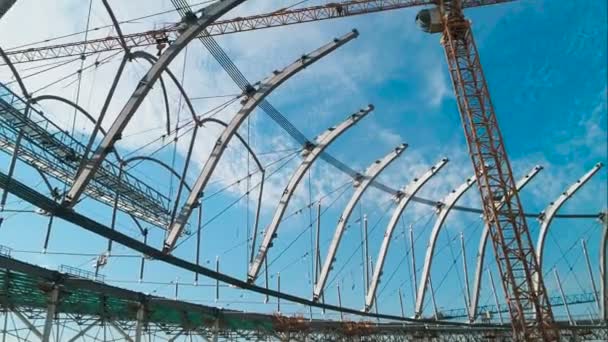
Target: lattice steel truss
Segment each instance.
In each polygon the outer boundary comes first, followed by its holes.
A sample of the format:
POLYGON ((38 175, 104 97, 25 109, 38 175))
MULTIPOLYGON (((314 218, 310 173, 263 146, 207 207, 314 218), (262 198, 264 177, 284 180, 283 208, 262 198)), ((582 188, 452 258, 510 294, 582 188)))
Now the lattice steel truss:
MULTIPOLYGON (((431 324, 375 323, 367 321, 357 322, 345 322, 322 320, 309 320, 298 317, 247 313, 221 309, 151 296, 27 264, 7 257, 0 257, 0 323, 4 337, 16 338, 22 341, 76 341, 85 338, 90 341, 232 341, 237 340, 274 341, 413 341, 422 339, 430 341, 509 341, 509 326, 449 327, 431 324)), ((564 340, 597 340, 606 338, 606 328, 602 326, 580 325, 576 327, 562 326, 564 340)))
MULTIPOLYGON (((16 151, 19 159, 42 173, 68 185, 72 184, 85 151, 85 146, 54 123, 41 111, 16 94, 0 82, 0 148, 11 155, 16 151), (18 139, 18 135, 22 135, 22 139, 18 139)), ((121 193, 118 203, 119 209, 140 219, 160 227, 164 227, 168 224, 169 206, 169 198, 127 172, 120 172, 120 167, 114 163, 106 160, 91 185, 86 189, 86 194, 94 199, 113 206, 114 194, 117 190, 121 193)))
MULTIPOLYGON (((444 43, 461 113, 472 114, 463 120, 477 173, 440 202, 414 196, 425 182, 441 168, 446 159, 400 192, 374 180, 406 146, 401 145, 382 161, 376 161, 364 174, 353 170, 322 151, 329 143, 374 108, 370 105, 341 124, 321 134, 315 142, 304 140, 302 159, 282 197, 273 222, 267 230, 256 259, 254 239, 248 279, 240 279, 200 266, 197 255, 196 263, 176 257, 170 253, 192 215, 223 151, 233 135, 241 140, 263 174, 264 170, 252 149, 237 132, 244 120, 275 87, 290 76, 358 35, 354 31, 299 59, 287 68, 276 71, 266 81, 246 86, 241 95, 243 108, 230 123, 215 120, 225 128, 212 153, 197 182, 191 188, 184 181, 196 136, 191 141, 182 176, 162 162, 148 157, 178 176, 181 184, 174 201, 122 169, 128 162, 147 157, 135 157, 116 164, 107 160, 123 130, 156 81, 160 82, 167 102, 166 90, 160 74, 169 74, 185 99, 188 95, 167 66, 191 40, 202 37, 435 3, 431 0, 352 1, 223 21, 213 21, 244 0, 229 0, 209 5, 209 11, 189 23, 185 21, 165 30, 124 35, 106 2, 118 36, 38 50, 8 52, 5 61, 21 62, 80 54, 124 49, 123 61, 115 77, 117 83, 127 60, 144 57, 152 65, 90 160, 90 148, 101 125, 97 122, 89 146, 85 146, 52 122, 28 94, 18 74, 11 68, 25 95, 21 97, 0 83, 0 148, 12 157, 8 176, 0 172, 0 188, 4 189, 2 205, 9 192, 52 216, 64 220, 158 260, 240 288, 306 305, 382 319, 382 323, 314 320, 276 315, 249 314, 152 297, 28 265, 6 257, 0 257, 0 299, 5 325, 3 333, 7 336, 29 331, 24 340, 64 340, 60 331, 72 330, 73 337, 82 334, 94 340, 113 340, 106 335, 101 339, 91 335, 91 331, 116 333, 123 340, 200 338, 204 339, 397 341, 425 339, 435 341, 510 340, 511 332, 506 325, 473 325, 436 320, 467 316, 471 322, 479 322, 477 312, 510 312, 516 325, 516 338, 532 338, 537 336, 524 331, 525 315, 536 316, 538 326, 549 327, 553 322, 549 310, 551 304, 560 304, 560 297, 549 297, 541 280, 535 289, 529 287, 529 276, 541 273, 525 224, 524 214, 517 193, 539 169, 533 171, 517 184, 509 177, 510 171, 469 25, 462 16, 449 18, 444 35, 444 43), (258 286, 255 281, 274 239, 291 196, 317 156, 351 176, 356 189, 337 225, 335 235, 312 300, 258 286), (466 298, 469 308, 439 312, 434 319, 422 318, 426 287, 431 286, 430 271, 436 241, 450 210, 457 209, 480 213, 479 209, 456 206, 458 199, 477 181, 486 203, 483 211, 490 224, 483 233, 473 298, 466 298), (350 214, 368 185, 395 195, 397 207, 387 231, 369 289, 364 310, 319 302, 350 214), (438 218, 430 238, 416 304, 416 320, 387 314, 370 314, 393 230, 410 199, 437 207, 438 218), (478 307, 479 286, 486 238, 489 234, 499 253, 501 276, 508 293, 513 293, 523 304, 518 306, 514 297, 506 298, 509 304, 478 307), (164 250, 137 240, 115 229, 116 210, 124 212, 156 226, 170 229, 164 250), (95 221, 73 209, 83 194, 114 208, 111 227, 95 221), (53 199, 16 180, 12 172, 17 158, 36 169, 46 182, 53 199), (156 58, 142 51, 132 52, 130 48, 171 42, 170 47, 156 58), (72 187, 69 196, 60 204, 63 195, 51 188, 47 176, 72 187), (190 192, 181 213, 177 211, 182 188, 190 192), (14 329, 6 329, 10 317, 14 329)), ((594 293, 561 297, 561 304, 598 302, 605 321, 607 314, 606 249, 608 245, 608 229, 604 213, 603 251, 600 262, 602 275, 601 290, 594 293)), ((588 322, 579 322, 577 327, 557 324, 563 340, 606 339, 605 325, 595 326, 588 322)), ((545 233, 562 204, 603 165, 599 164, 564 193, 540 218, 545 233)), ((463 0, 462 7, 478 6, 510 0, 463 0)), ((212 119, 199 120, 187 99, 196 129, 212 119)), ((256 233, 262 195, 260 190, 256 220, 256 233)), ((556 336, 550 331, 543 334, 549 339, 556 336)), ((105 102, 111 101, 114 85, 105 102)), ((58 99, 78 109, 76 104, 58 99)))

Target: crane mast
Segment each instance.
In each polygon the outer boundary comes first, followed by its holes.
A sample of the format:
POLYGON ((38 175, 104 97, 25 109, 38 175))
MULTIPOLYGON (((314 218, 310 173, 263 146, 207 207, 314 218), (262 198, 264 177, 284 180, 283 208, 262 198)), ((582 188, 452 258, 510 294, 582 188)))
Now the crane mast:
POLYGON ((488 89, 469 21, 464 18, 460 0, 438 0, 437 8, 422 10, 416 18, 424 31, 443 34, 441 41, 444 47, 449 70, 472 163, 478 182, 485 220, 489 223, 491 239, 509 310, 515 341, 553 341, 558 339, 557 331, 554 327, 554 319, 525 217, 488 89))

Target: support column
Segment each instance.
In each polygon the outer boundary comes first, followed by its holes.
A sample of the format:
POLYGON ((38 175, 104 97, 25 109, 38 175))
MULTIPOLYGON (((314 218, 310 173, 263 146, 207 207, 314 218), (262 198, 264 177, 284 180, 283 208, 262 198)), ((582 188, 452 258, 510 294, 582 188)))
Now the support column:
POLYGON ((45 322, 42 335, 41 342, 47 342, 49 341, 52 328, 53 321, 55 317, 59 296, 59 286, 54 285, 52 289, 48 295, 47 312, 46 313, 45 322))
POLYGON ((504 324, 502 313, 500 309, 499 299, 498 296, 493 278, 493 276, 490 270, 488 270, 488 275, 493 295, 495 303, 501 324, 504 324))
MULTIPOLYGON (((16 164, 23 135, 23 131, 20 130, 17 137, 11 160, 9 164, 8 175, 8 182, 7 186, 3 189, 0 201, 0 212, 4 210, 4 207, 6 203, 8 194, 8 186, 13 176, 14 171, 16 164)), ((0 225, 3 223, 3 219, 4 218, 0 217, 0 225)))
POLYGON ((412 279, 412 286, 413 298, 414 304, 417 300, 417 291, 418 285, 416 263, 414 244, 413 224, 410 224, 409 231, 409 244, 411 261, 412 273, 411 275, 412 279))
POLYGON ((399 300, 400 304, 401 316, 404 317, 405 317, 405 314, 403 301, 403 297, 401 289, 401 286, 398 290, 399 300))
MULTIPOLYGON (((338 283, 337 288, 338 304, 341 310, 342 306, 341 295, 340 288, 339 284, 338 283)), ((340 317, 341 321, 344 321, 344 315, 342 311, 340 311, 340 317)))
POLYGON ((588 252, 585 239, 581 240, 582 248, 585 258, 588 273, 589 279, 595 300, 596 304, 598 308, 598 313, 601 313, 602 309, 602 307, 599 294, 596 287, 593 273, 588 252))
MULTIPOLYGON (((560 293, 560 295, 564 304, 568 319, 570 325, 576 325, 576 323, 573 319, 569 308, 569 305, 565 296, 563 290, 558 272, 556 268, 555 267, 554 272, 555 280, 560 293)), ((501 308, 497 308, 498 311, 501 308)))
POLYGON ((468 270, 466 256, 465 244, 464 235, 462 231, 460 234, 461 250, 463 266, 463 275, 465 286, 465 306, 470 323, 473 321, 473 318, 469 307, 470 301, 469 278, 468 275, 468 270))
MULTIPOLYGON (((219 280, 216 279, 215 290, 215 301, 218 302, 219 300, 220 293, 219 290, 219 280)), ((216 272, 220 273, 219 272, 220 264, 219 256, 216 256, 216 272)))
POLYGON ((364 290, 367 294, 370 279, 369 277, 370 263, 369 259, 368 242, 368 221, 367 216, 368 215, 364 214, 363 219, 363 236, 364 258, 364 290))
POLYGON ((142 336, 145 323, 145 306, 144 304, 140 304, 139 308, 136 315, 137 323, 136 321, 135 336, 135 342, 141 342, 142 340, 142 336))

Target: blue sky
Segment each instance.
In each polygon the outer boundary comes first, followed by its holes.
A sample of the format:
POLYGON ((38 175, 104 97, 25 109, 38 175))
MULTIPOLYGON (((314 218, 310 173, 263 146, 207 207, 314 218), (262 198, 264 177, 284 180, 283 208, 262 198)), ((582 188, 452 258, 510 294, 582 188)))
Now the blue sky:
MULTIPOLYGON (((334 143, 328 151, 360 171, 404 141, 411 147, 378 178, 394 188, 401 188, 443 157, 451 158, 447 166, 421 190, 421 196, 439 200, 472 174, 439 36, 420 32, 413 21, 418 8, 218 37, 218 41, 252 83, 261 79, 304 54, 357 27, 361 36, 292 78, 269 96, 269 100, 310 139, 371 102, 377 109, 334 143)), ((523 1, 468 10, 492 97, 516 178, 538 164, 546 167, 521 195, 527 212, 538 213, 597 162, 607 162, 607 51, 606 2, 593 0, 577 2, 561 1, 523 1)), ((343 289, 344 305, 363 307, 359 216, 366 212, 370 223, 370 254, 375 259, 392 206, 389 196, 371 188, 350 220, 350 226, 340 248, 334 276, 343 289)), ((14 33, 0 37, 0 45, 6 49, 29 42, 83 30, 87 16, 86 2, 66 1, 53 5, 21 1, 0 22, 1 31, 14 33)), ((462 307, 459 232, 466 234, 469 270, 473 269, 481 222, 476 214, 453 213, 439 240, 432 276, 441 308, 462 307)), ((580 293, 590 288, 579 246, 581 237, 587 240, 596 271, 600 225, 592 220, 555 220, 548 240, 545 273, 556 263, 567 293, 580 293), (560 259, 567 252, 569 264, 560 259)), ((413 202, 403 216, 389 253, 380 289, 387 286, 378 299, 381 311, 398 314, 397 287, 403 287, 407 314, 411 314, 411 291, 402 228, 414 224, 416 241, 415 254, 420 267, 434 218, 433 209, 413 202)), ((246 201, 240 201, 203 229, 202 261, 210 267, 219 254, 223 271, 241 278, 245 277, 247 222, 251 225, 255 203, 253 194, 248 211, 246 201)), ((270 258, 285 249, 283 256, 270 266, 270 273, 281 272, 282 289, 306 297, 310 297, 310 217, 307 209, 283 222, 270 258)), ((321 250, 324 254, 338 218, 352 192, 347 177, 320 160, 301 184, 287 212, 296 212, 311 201, 326 195, 322 206, 332 204, 322 218, 321 250)), ((171 65, 192 98, 238 93, 238 89, 197 41, 171 65)), ((164 133, 163 102, 156 86, 125 132, 119 151, 128 154, 164 133)), ((261 111, 254 111, 249 122, 249 139, 265 164, 289 155, 298 145, 261 111)), ((7 219, 0 230, 0 243, 18 250, 40 251, 47 218, 34 214, 19 214, 7 219)), ((105 250, 105 240, 59 221, 55 226, 49 250, 99 254, 105 250)), ((120 60, 116 59, 83 74, 79 104, 97 114, 120 60)), ((562 208, 561 213, 597 213, 607 206, 607 174, 604 168, 562 208)), ((247 174, 244 148, 232 143, 206 193, 221 189, 247 174)), ((261 229, 268 223, 279 197, 297 163, 297 156, 266 183, 261 229)), ((138 62, 130 63, 104 126, 109 124, 149 65, 138 62)), ((251 310, 272 311, 275 305, 260 304, 261 296, 223 288, 221 305, 251 310)), ((136 281, 139 259, 116 256, 102 272, 110 279, 136 281)), ((51 267, 64 264, 89 268, 91 256, 73 257, 16 252, 14 256, 51 267)), ((149 261, 144 280, 165 283, 175 279, 192 284, 192 274, 149 261)), ((220 130, 209 125, 197 139, 194 168, 188 173, 189 182, 194 180, 220 130)), ((245 192, 243 181, 205 202, 205 217, 212 218, 245 192)), ((144 10, 133 3, 113 3, 119 21, 169 9, 170 1, 156 1, 144 10)), ((165 192, 177 184, 164 172, 143 163, 133 172, 165 192)), ((226 17, 271 11, 292 4, 284 1, 266 2, 251 0, 226 17)), ((124 32, 138 32, 178 20, 175 12, 123 25, 124 32)), ((25 81, 31 91, 79 68, 76 62, 25 81)), ((72 109, 49 102, 40 104, 46 113, 63 126, 71 129, 72 109)), ((123 287, 173 297, 173 285, 115 282, 123 287)), ((77 210, 109 224, 110 209, 87 199, 77 210)), ((179 291, 182 299, 213 302, 213 290, 205 287, 185 287, 179 291)), ((43 91, 75 99, 76 85, 71 78, 43 91)), ((179 107, 180 99, 175 87, 169 86, 172 120, 190 115, 179 107)), ((110 23, 100 3, 94 2, 90 28, 110 23)), ((40 180, 22 163, 18 165, 16 177, 33 186, 40 180)), ((227 100, 192 100, 199 114, 227 100)), ((195 253, 193 237, 177 249, 176 254, 191 259, 195 253)), ((129 218, 119 215, 118 230, 137 237, 129 218)), ((179 140, 175 166, 181 169, 188 139, 179 140)), ((474 187, 458 203, 478 207, 477 191, 474 187)), ((76 134, 82 140, 90 131, 92 125, 77 119, 76 134)), ((238 102, 217 115, 226 120, 238 110, 238 102)), ((161 159, 173 163, 173 147, 158 154, 161 159)), ((163 232, 153 228, 152 244, 159 247, 163 232)), ((529 219, 529 226, 535 241, 539 222, 529 219)), ((12 77, 4 67, 0 69, 0 78, 5 84, 12 77)), ((484 282, 481 304, 488 302, 490 292, 484 282)), ((11 196, 7 209, 24 207, 11 196)), ((112 34, 106 29, 91 33, 90 38, 112 34)), ((335 282, 328 290, 329 301, 335 302, 335 282)), ((4 172, 8 167, 8 157, 3 153, 0 158, 4 172)), ((33 65, 21 64, 21 74, 29 74, 33 65)), ((546 280, 551 292, 557 294, 552 277, 546 280)), ((131 250, 116 248, 115 253, 135 255, 131 250)), ((288 306, 287 312, 303 311, 299 306, 288 306)), ((160 145, 152 145, 140 154, 148 154, 160 145)), ((580 314, 594 306, 576 308, 580 314)), ((488 252, 489 267, 497 274, 488 252)), ((246 136, 247 126, 239 131, 246 136)))

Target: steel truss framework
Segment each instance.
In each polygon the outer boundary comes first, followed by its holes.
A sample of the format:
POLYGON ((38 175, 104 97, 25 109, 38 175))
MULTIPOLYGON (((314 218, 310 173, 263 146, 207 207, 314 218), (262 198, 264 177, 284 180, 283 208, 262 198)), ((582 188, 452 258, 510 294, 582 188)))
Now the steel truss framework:
POLYGON ((108 154, 113 148, 116 141, 120 139, 123 131, 155 83, 171 62, 185 47, 193 39, 199 34, 210 24, 224 14, 245 0, 227 0, 207 6, 200 17, 178 36, 174 44, 161 54, 159 58, 152 66, 139 83, 132 95, 111 126, 107 134, 100 143, 95 153, 81 165, 74 181, 62 205, 73 207, 77 202, 87 186, 91 181, 108 154))
MULTIPOLYGON (((340 218, 319 281, 315 286, 313 301, 252 285, 279 227, 282 216, 297 185, 310 166, 331 142, 374 108, 363 109, 336 127, 320 135, 314 144, 304 146, 303 160, 281 198, 275 216, 260 247, 258 257, 252 260, 247 282, 224 275, 167 254, 174 246, 199 199, 225 148, 234 134, 244 144, 263 172, 262 167, 254 152, 236 132, 244 120, 264 97, 289 77, 357 36, 354 31, 307 55, 244 93, 243 107, 230 123, 219 122, 225 129, 196 183, 191 187, 179 181, 191 193, 177 217, 177 201, 172 212, 169 206, 170 199, 122 170, 128 160, 117 166, 107 160, 107 154, 114 152, 113 146, 156 80, 162 84, 166 108, 167 96, 161 74, 167 72, 187 100, 185 92, 167 66, 185 45, 206 29, 213 33, 213 20, 243 1, 228 0, 210 5, 198 20, 186 28, 171 46, 157 59, 142 52, 131 53, 128 38, 122 35, 114 17, 121 46, 125 51, 122 67, 127 58, 146 58, 153 65, 107 134, 101 130, 101 115, 95 126, 105 136, 91 159, 87 158, 91 145, 85 147, 55 125, 38 109, 20 81, 25 100, 0 83, 0 148, 38 170, 43 177, 50 176, 72 186, 63 207, 12 178, 13 162, 8 176, 0 173, 0 185, 4 190, 3 203, 8 191, 50 213, 71 222, 100 235, 163 261, 240 287, 308 305, 354 313, 358 310, 316 303, 322 294, 349 216, 368 186, 374 186, 374 178, 405 149, 405 145, 400 146, 388 156, 372 165, 365 174, 355 179, 356 190, 340 218), (70 210, 78 201, 84 193, 113 207, 115 215, 118 209, 157 226, 170 228, 163 252, 113 230, 70 210)), ((201 328, 182 321, 174 326, 147 320, 146 331, 172 332, 169 338, 195 335, 205 339, 238 337, 315 340, 359 338, 363 340, 399 340, 425 337, 440 340, 459 340, 486 339, 491 336, 499 340, 511 334, 505 327, 483 327, 474 329, 467 325, 411 326, 393 323, 382 325, 371 324, 362 330, 360 325, 322 321, 309 324, 311 330, 271 328, 272 332, 259 333, 259 329, 243 331, 231 328, 222 332, 221 324, 211 323, 201 328)), ((5 319, 12 315, 40 339, 49 341, 52 324, 63 321, 85 324, 80 331, 101 326, 112 329, 126 340, 138 340, 137 335, 142 333, 145 312, 135 311, 135 318, 108 319, 107 312, 74 315, 57 309, 62 293, 50 289, 45 307, 36 307, 31 303, 21 304, 11 303, 10 298, 1 297, 5 319)), ((426 174, 395 194, 398 204, 387 229, 366 301, 365 314, 370 317, 377 317, 367 312, 372 306, 393 229, 410 200, 435 202, 414 197, 416 193, 447 161, 442 161, 426 174)), ((422 279, 417 293, 416 316, 421 319, 426 289, 429 282, 435 242, 451 209, 458 209, 455 202, 476 180, 472 178, 443 200, 436 203, 439 215, 428 245, 422 279)), ((545 210, 541 216, 542 227, 537 249, 540 266, 542 254, 542 242, 552 220, 561 206, 600 168, 598 164, 545 210)), ((478 310, 487 312, 489 308, 477 308, 483 256, 489 230, 486 226, 479 249, 474 295, 469 302, 469 319, 474 322, 478 310)), ((601 259, 601 307, 604 319, 608 316, 606 308, 606 251, 608 235, 604 225, 601 259)), ((562 337, 575 336, 604 336, 605 330, 584 325, 569 327, 562 331, 562 337)), ((514 192, 497 199, 498 210, 502 207, 505 199, 516 195, 540 169, 536 168, 518 183, 514 192)), ((59 100, 73 106, 90 119, 91 115, 74 103, 48 95, 42 98, 59 100)), ((262 18, 249 29, 280 24, 262 18)), ((183 180, 188 167, 187 162, 181 177, 174 169, 155 161, 183 180)), ((192 105, 188 103, 197 129, 204 123, 196 118, 192 105)), ((52 283, 56 284, 66 277, 53 273, 52 283)), ((350 5, 372 6, 374 1, 361 1, 350 5)), ((305 21, 304 17, 285 17, 294 23, 305 21)), ((299 323, 283 317, 288 326, 296 327, 299 323)), ((392 315, 376 315, 385 319, 398 319, 392 315)), ((496 311, 504 311, 511 308, 498 306, 496 311)), ((217 315, 210 314, 212 322, 217 322, 217 315)), ((406 1, 395 1, 395 6, 401 6, 406 1)), ((418 320, 427 324, 437 324, 428 320, 418 320)), ((233 30, 247 30, 244 25, 233 30)), ((111 101, 112 89, 106 101, 111 101)), ((206 308, 216 314, 216 308, 206 308)), ((8 263, 17 261, 2 258, 8 263)), ((115 82, 121 77, 118 71, 115 82)), ((194 143, 194 133, 190 146, 194 143)))
POLYGON ((222 155, 228 144, 240 126, 262 100, 266 97, 275 89, 288 79, 300 71, 324 57, 358 36, 358 31, 353 31, 335 40, 310 53, 306 54, 290 65, 280 71, 275 71, 273 75, 260 83, 257 89, 252 87, 245 95, 247 98, 244 102, 242 107, 231 120, 218 139, 211 153, 197 179, 193 186, 193 188, 169 230, 163 249, 167 253, 171 251, 175 245, 182 231, 205 188, 222 155))
MULTIPOLYGON (((339 3, 328 4, 328 6, 316 6, 276 11, 264 14, 217 21, 209 25, 205 31, 199 37, 220 35, 303 23, 322 20, 333 19, 365 14, 425 5, 434 5, 436 0, 390 0, 386 1, 370 0, 352 0, 339 3)), ((113 51, 125 48, 130 49, 155 45, 161 42, 167 42, 171 43, 177 39, 177 32, 183 27, 178 23, 162 29, 120 36, 113 36, 81 42, 53 45, 37 48, 31 48, 6 51, 7 58, 14 64, 30 62, 41 60, 74 56, 86 56, 105 51, 113 51)), ((513 1, 514 0, 463 0, 463 7, 475 7, 513 1)))
MULTIPOLYGON (((346 322, 323 320, 304 320, 303 318, 225 310, 147 295, 31 265, 0 255, 0 321, 3 337, 16 338, 22 341, 77 341, 84 338, 91 341, 231 341, 235 340, 272 341, 411 341, 423 339, 431 341, 510 341, 508 326, 485 326, 449 327, 433 324, 373 323, 368 321, 346 322)), ((564 340, 601 340, 607 337, 606 326, 600 325, 580 324, 576 326, 562 325, 564 340)))

